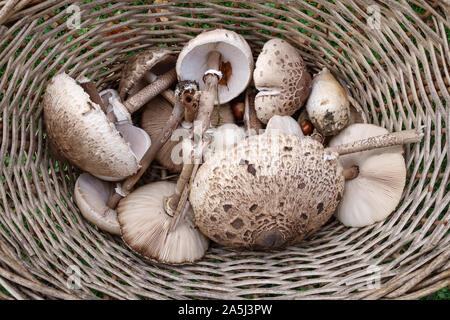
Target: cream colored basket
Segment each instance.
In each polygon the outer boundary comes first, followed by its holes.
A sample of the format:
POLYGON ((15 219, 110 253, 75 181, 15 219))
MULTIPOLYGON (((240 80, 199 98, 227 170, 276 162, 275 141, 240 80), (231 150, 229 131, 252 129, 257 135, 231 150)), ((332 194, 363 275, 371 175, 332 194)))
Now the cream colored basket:
MULTIPOLYGON (((396 298, 405 299, 420 298, 450 284, 449 241, 449 145, 448 125, 450 121, 449 14, 448 1, 371 1, 327 1, 323 0, 266 2, 214 2, 118 1, 7 1, 0 1, 0 129, 2 133, 0 152, 0 284, 10 295, 0 290, 0 298, 32 299, 45 298, 66 298, 171 299, 194 298, 234 299, 239 298, 276 299, 321 298, 325 299, 396 298), (203 259, 194 265, 174 266, 150 263, 133 254, 119 238, 100 231, 82 218, 73 200, 73 189, 79 170, 52 157, 43 122, 41 98, 49 79, 58 71, 65 71, 76 77, 84 75, 95 80, 99 89, 116 86, 124 62, 133 52, 156 46, 166 46, 177 52, 190 39, 203 30, 222 27, 233 30, 245 36, 256 57, 267 38, 282 37, 299 49, 312 74, 326 66, 347 86, 352 106, 362 109, 368 121, 393 131, 425 127, 423 142, 406 146, 408 178, 401 203, 388 220, 362 229, 345 227, 333 219, 306 241, 278 252, 237 252, 213 244, 203 259), (73 280, 79 275, 80 283, 73 280)), ((158 167, 153 166, 147 175, 146 180, 169 179, 158 167)))

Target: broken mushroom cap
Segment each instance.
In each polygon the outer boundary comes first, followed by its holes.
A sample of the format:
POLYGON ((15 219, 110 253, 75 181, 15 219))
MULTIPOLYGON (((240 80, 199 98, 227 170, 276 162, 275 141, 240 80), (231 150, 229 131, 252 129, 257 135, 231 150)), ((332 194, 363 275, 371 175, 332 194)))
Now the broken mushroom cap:
MULTIPOLYGON (((142 114, 141 126, 147 133, 151 139, 156 139, 169 119, 173 108, 165 99, 160 96, 157 96, 146 105, 142 114)), ((180 172, 182 168, 182 163, 180 155, 173 155, 172 153, 177 151, 176 146, 181 143, 182 135, 183 131, 178 134, 174 134, 162 147, 158 152, 155 159, 164 167, 170 171, 175 172, 180 172)), ((234 122, 234 120, 230 106, 226 104, 219 107, 215 105, 211 117, 211 126, 215 127, 219 123, 229 123, 234 122)), ((185 129, 186 136, 188 133, 185 129)))
POLYGON ((127 62, 123 69, 120 83, 119 84, 119 95, 123 102, 131 89, 136 92, 143 88, 147 82, 145 79, 146 73, 151 72, 152 76, 156 77, 163 74, 173 68, 176 62, 176 58, 171 50, 160 48, 155 49, 149 49, 138 53, 132 56, 127 62))
POLYGON ((120 201, 117 209, 118 215, 118 219, 121 229, 123 241, 134 251, 147 258, 156 260, 163 263, 177 264, 194 262, 202 258, 208 248, 209 242, 207 238, 201 234, 192 222, 192 210, 190 207, 181 224, 180 222, 172 232, 167 233, 170 224, 173 218, 165 212, 163 202, 164 198, 172 195, 175 189, 175 183, 166 181, 161 181, 145 185, 137 189, 120 201))
POLYGON ((271 117, 267 124, 265 133, 269 134, 273 133, 294 134, 300 137, 304 136, 299 124, 298 124, 296 120, 289 116, 283 116, 275 115, 271 117))
MULTIPOLYGON (((81 169, 94 175, 103 177, 113 181, 123 179, 137 172, 139 168, 139 161, 136 157, 136 152, 108 119, 98 104, 91 101, 88 94, 68 74, 62 73, 53 77, 46 89, 43 99, 44 113, 47 134, 57 152, 81 169)), ((149 142, 149 138, 140 131, 140 137, 149 142)))
POLYGON ((314 126, 319 132, 325 136, 330 136, 335 135, 348 124, 350 115, 349 101, 346 91, 334 77, 327 68, 322 68, 324 69, 314 77, 312 83, 312 90, 307 102, 306 107, 309 117, 314 126))
MULTIPOLYGON (((389 147, 339 156, 339 160, 345 169, 356 167, 357 176, 350 180, 346 180, 343 198, 337 209, 336 214, 337 219, 347 226, 352 227, 363 227, 384 220, 388 215, 394 211, 401 198, 405 184, 406 178, 406 168, 402 146, 389 147)), ((358 140, 383 135, 388 133, 387 129, 371 124, 354 124, 347 127, 330 141, 330 147, 352 142, 358 140)))
POLYGON ((121 234, 116 211, 109 208, 106 204, 113 191, 113 186, 106 182, 100 180, 87 173, 83 173, 78 178, 75 185, 74 193, 75 201, 84 218, 95 225, 100 229, 117 235, 121 234))
POLYGON ((256 62, 256 66, 254 72, 254 80, 255 86, 259 91, 255 99, 255 107, 258 119, 266 124, 273 115, 292 115, 303 106, 311 91, 311 77, 299 52, 285 40, 279 39, 270 39, 264 46, 256 62))
POLYGON ((203 79, 204 74, 207 70, 206 62, 209 53, 215 51, 220 52, 222 62, 231 64, 231 75, 227 80, 227 85, 218 85, 218 98, 220 103, 225 103, 230 101, 244 91, 251 81, 254 64, 252 53, 248 44, 242 36, 232 31, 223 29, 217 29, 201 33, 187 43, 180 53, 176 65, 176 69, 179 81, 189 80, 198 82, 202 91, 205 85, 203 79))
POLYGON ((194 221, 202 233, 212 240, 226 246, 250 249, 271 249, 282 248, 297 242, 314 232, 332 216, 342 196, 344 185, 343 170, 337 158, 337 153, 328 153, 319 142, 307 137, 301 139, 298 135, 275 134, 262 134, 248 137, 226 153, 215 153, 199 168, 192 185, 189 199, 194 211, 194 221))

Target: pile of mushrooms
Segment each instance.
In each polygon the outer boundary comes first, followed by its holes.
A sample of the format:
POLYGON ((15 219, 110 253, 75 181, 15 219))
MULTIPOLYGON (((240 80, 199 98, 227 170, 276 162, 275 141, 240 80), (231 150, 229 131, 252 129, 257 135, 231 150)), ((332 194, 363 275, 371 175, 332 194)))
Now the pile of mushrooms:
POLYGON ((192 263, 204 257, 211 240, 221 245, 246 250, 278 249, 295 244, 313 234, 333 216, 348 227, 360 227, 383 221, 393 212, 401 199, 406 177, 402 145, 421 141, 422 132, 411 130, 390 133, 385 129, 368 123, 360 107, 349 103, 345 81, 336 79, 328 68, 324 68, 312 78, 299 51, 285 40, 273 39, 266 42, 255 63, 251 49, 243 36, 223 28, 201 33, 187 43, 178 55, 166 48, 144 50, 132 56, 124 65, 118 86, 98 91, 94 83, 87 78, 75 79, 64 73, 55 75, 47 87, 43 100, 45 123, 50 146, 54 155, 66 159, 83 171, 75 183, 74 198, 82 215, 100 229, 120 236, 131 250, 150 260, 172 264, 192 263), (152 168, 161 171, 161 178, 145 184, 136 185, 144 174, 152 168))

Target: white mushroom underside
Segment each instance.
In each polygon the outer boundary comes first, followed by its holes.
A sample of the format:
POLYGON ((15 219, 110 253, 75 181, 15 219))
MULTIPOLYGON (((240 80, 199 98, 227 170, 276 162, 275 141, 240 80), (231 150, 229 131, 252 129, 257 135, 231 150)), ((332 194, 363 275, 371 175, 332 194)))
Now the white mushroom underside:
POLYGON ((192 209, 190 209, 184 221, 179 223, 176 229, 166 237, 167 230, 172 220, 164 211, 163 204, 163 199, 173 194, 175 187, 175 183, 162 181, 149 184, 141 187, 135 190, 120 202, 118 208, 119 220, 121 227, 124 240, 132 249, 144 256, 166 263, 180 263, 193 262, 201 258, 207 250, 209 242, 195 227, 191 221, 192 215, 192 209))
POLYGON ((120 235, 120 227, 118 223, 116 211, 109 208, 106 204, 112 192, 112 186, 109 184, 98 179, 87 173, 83 173, 78 178, 75 185, 75 201, 82 214, 87 220, 103 230, 115 234, 120 235))
POLYGON ((198 82, 200 86, 200 90, 204 89, 203 75, 208 70, 206 63, 208 53, 212 51, 217 51, 221 53, 221 60, 225 62, 231 62, 232 74, 228 81, 227 86, 221 85, 218 86, 219 96, 220 103, 226 103, 244 91, 251 78, 252 72, 252 66, 249 62, 249 58, 238 48, 234 46, 232 42, 228 43, 224 42, 218 43, 207 43, 196 47, 185 55, 184 59, 186 62, 181 65, 178 71, 181 80, 194 80, 198 82))
MULTIPOLYGON (((383 220, 393 212, 401 199, 406 179, 406 168, 405 161, 402 155, 403 150, 401 146, 393 146, 395 147, 384 148, 361 152, 340 156, 339 160, 344 168, 348 169, 354 166, 359 167, 359 174, 355 179, 346 181, 343 197, 336 212, 336 216, 344 225, 352 227, 363 227, 383 220)), ((367 124, 352 124, 346 128, 337 136, 332 139, 329 143, 330 147, 388 133, 387 129, 375 125, 367 124)))

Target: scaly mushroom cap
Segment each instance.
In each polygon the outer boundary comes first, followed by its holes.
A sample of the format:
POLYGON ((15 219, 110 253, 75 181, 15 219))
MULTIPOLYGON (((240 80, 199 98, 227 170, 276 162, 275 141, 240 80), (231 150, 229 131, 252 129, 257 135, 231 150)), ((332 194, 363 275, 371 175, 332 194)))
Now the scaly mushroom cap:
POLYGON ((122 101, 126 98, 127 93, 137 84, 143 79, 146 72, 151 71, 156 75, 160 75, 174 67, 176 62, 176 58, 171 50, 158 48, 159 49, 150 49, 137 53, 131 57, 123 68, 122 73, 121 80, 119 84, 119 94, 122 101))
POLYGON ((342 168, 338 161, 336 153, 331 154, 325 151, 322 145, 309 137, 300 138, 296 135, 274 134, 264 134, 249 137, 227 152, 213 154, 199 169, 193 183, 189 198, 194 211, 194 220, 201 232, 214 241, 226 246, 251 249, 271 249, 280 248, 296 243, 317 230, 321 226, 332 216, 341 198, 344 187, 344 180, 342 168))
MULTIPOLYGON (((151 139, 156 139, 169 119, 172 111, 172 105, 160 96, 157 96, 146 105, 142 114, 141 126, 149 135, 151 139)), ((165 143, 156 155, 156 160, 164 167, 173 172, 180 172, 182 168, 182 161, 181 154, 172 155, 172 152, 177 152, 177 150, 173 151, 178 144, 179 146, 178 152, 181 152, 181 145, 182 135, 175 134, 173 137, 177 141, 172 141, 172 137, 165 143)), ((217 105, 213 110, 211 118, 211 126, 215 127, 220 119, 220 123, 230 123, 234 122, 233 114, 229 105, 222 105, 220 108, 220 118, 217 111, 218 109, 217 105)))
POLYGON ((326 67, 319 74, 315 76, 312 82, 312 90, 306 105, 306 109, 313 125, 319 132, 326 136, 335 135, 347 125, 349 121, 350 113, 349 102, 347 94, 345 90, 329 71, 326 67))
POLYGON ((120 235, 120 227, 117 219, 117 215, 116 211, 109 208, 106 204, 109 198, 114 192, 112 185, 106 182, 100 180, 87 173, 83 173, 78 178, 76 182, 74 191, 75 201, 82 214, 87 220, 95 225, 102 230, 109 232, 113 234, 120 235))
POLYGON ((220 52, 222 61, 231 63, 232 73, 228 80, 227 85, 218 85, 218 91, 220 103, 225 103, 230 101, 244 91, 251 81, 254 64, 252 52, 248 44, 242 36, 232 31, 223 29, 216 29, 214 30, 201 33, 187 43, 183 48, 178 57, 176 68, 179 81, 188 80, 197 81, 200 86, 200 91, 204 89, 203 75, 206 71, 206 61, 208 54, 213 51, 220 52))
POLYGON ((200 259, 205 253, 208 247, 209 243, 208 239, 199 232, 192 222, 192 211, 191 207, 183 219, 171 233, 166 236, 172 218, 165 213, 163 203, 163 199, 173 194, 176 184, 172 182, 162 181, 148 184, 137 189, 121 200, 117 208, 118 216, 118 220, 121 228, 123 240, 133 250, 146 258, 153 259, 163 263, 179 264, 182 263, 191 263, 200 259))
MULTIPOLYGON (((394 211, 401 198, 405 184, 406 178, 406 168, 405 161, 402 155, 403 151, 402 145, 392 147, 373 150, 340 156, 339 160, 344 168, 348 169, 354 166, 359 167, 359 173, 357 177, 351 180, 345 181, 345 188, 343 198, 337 210, 336 215, 337 219, 347 226, 354 227, 363 227, 384 220, 388 215, 394 211)), ((330 147, 376 136, 387 134, 389 130, 370 124, 353 124, 346 128, 338 135, 330 141, 330 147)))
POLYGON ((311 77, 299 52, 285 40, 279 39, 270 39, 264 46, 261 53, 258 57, 254 73, 254 80, 255 86, 259 91, 255 99, 255 107, 258 119, 266 124, 273 115, 292 115, 303 106, 311 91, 311 77))
POLYGON ((58 153, 86 172, 99 176, 109 177, 113 179, 122 179, 136 173, 139 167, 139 163, 129 145, 115 128, 114 124, 108 121, 100 106, 91 101, 88 94, 68 75, 62 73, 53 77, 46 89, 43 99, 44 115, 47 133, 58 153))

